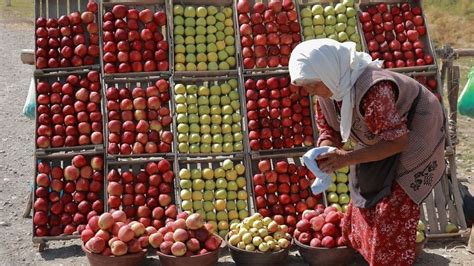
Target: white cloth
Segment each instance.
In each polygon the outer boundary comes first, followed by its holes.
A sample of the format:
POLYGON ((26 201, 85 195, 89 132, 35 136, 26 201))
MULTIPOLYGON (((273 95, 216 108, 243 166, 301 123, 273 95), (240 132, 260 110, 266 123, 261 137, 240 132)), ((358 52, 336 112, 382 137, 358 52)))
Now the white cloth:
POLYGON ((317 177, 311 186, 311 189, 314 195, 321 193, 327 190, 327 189, 332 182, 330 175, 320 170, 317 164, 316 159, 322 153, 334 151, 335 149, 334 147, 324 146, 320 146, 322 147, 317 147, 310 150, 303 155, 303 160, 306 167, 317 177))
POLYGON ((358 78, 363 72, 367 66, 372 65, 381 67, 382 62, 377 60, 373 62, 370 55, 366 53, 356 51, 356 44, 353 42, 340 43, 331 39, 313 39, 301 43, 295 47, 291 54, 289 62, 289 70, 292 83, 296 85, 300 85, 305 81, 321 80, 330 90, 333 94, 331 99, 338 101, 342 101, 340 131, 343 142, 347 141, 350 135, 352 123, 352 118, 354 103, 354 85, 358 78))

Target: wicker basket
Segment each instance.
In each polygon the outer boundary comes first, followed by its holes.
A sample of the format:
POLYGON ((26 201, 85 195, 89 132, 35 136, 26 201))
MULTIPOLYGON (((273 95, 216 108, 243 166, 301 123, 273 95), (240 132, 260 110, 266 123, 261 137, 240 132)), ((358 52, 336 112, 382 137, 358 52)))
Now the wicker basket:
POLYGON ((185 266, 190 265, 209 266, 213 266, 217 264, 219 257, 219 249, 214 250, 214 251, 201 255, 192 256, 188 257, 178 257, 164 254, 158 251, 157 252, 160 261, 160 265, 165 266, 185 266))
POLYGON ((98 254, 93 253, 86 249, 84 245, 82 245, 82 249, 85 253, 91 266, 102 266, 106 265, 121 266, 131 266, 129 265, 137 266, 142 265, 146 256, 146 250, 142 250, 141 252, 134 254, 130 254, 122 256, 105 256, 98 254))

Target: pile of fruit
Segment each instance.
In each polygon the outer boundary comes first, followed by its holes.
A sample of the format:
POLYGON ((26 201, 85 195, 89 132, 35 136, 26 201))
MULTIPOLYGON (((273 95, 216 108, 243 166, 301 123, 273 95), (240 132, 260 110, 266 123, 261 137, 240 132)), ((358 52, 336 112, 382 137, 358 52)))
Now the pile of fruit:
POLYGON ((425 239, 426 238, 425 231, 425 223, 424 225, 423 221, 419 220, 418 222, 417 229, 416 238, 416 242, 417 244, 422 243, 425 239))
POLYGON ((130 222, 123 211, 117 210, 110 213, 105 213, 99 216, 95 215, 90 218, 85 228, 81 233, 81 239, 85 248, 90 252, 107 256, 121 256, 129 254, 133 254, 141 252, 147 249, 149 245, 149 240, 153 234, 157 232, 156 228, 151 226, 145 227, 142 223, 134 221, 130 222))
POLYGON ((331 4, 325 6, 321 4, 317 4, 305 7, 300 10, 303 29, 303 35, 305 40, 324 38, 330 38, 340 42, 352 41, 356 43, 357 47, 357 50, 361 51, 360 37, 356 30, 356 22, 357 24, 356 16, 357 12, 354 6, 354 0, 345 0, 341 3, 337 3, 335 6, 331 4))
POLYGON ((441 101, 442 99, 441 95, 438 92, 438 87, 437 89, 438 82, 437 84, 437 79, 436 75, 431 76, 419 75, 420 76, 416 76, 412 77, 414 78, 428 89, 441 101))
POLYGON ((182 153, 223 153, 243 151, 243 138, 241 122, 242 118, 240 111, 240 104, 238 88, 238 83, 236 79, 231 79, 225 82, 208 82, 208 84, 202 85, 191 84, 187 85, 181 83, 174 85, 177 119, 178 143, 178 151, 182 153))
POLYGON ((421 7, 417 5, 411 5, 410 3, 390 4, 381 3, 373 6, 368 6, 364 12, 360 13, 359 17, 362 27, 367 48, 373 59, 379 59, 384 60, 384 68, 397 68, 430 65, 434 64, 434 60, 425 41, 426 29, 421 7))
POLYGON ((288 232, 288 227, 285 225, 280 225, 268 217, 264 217, 258 213, 257 213, 249 217, 245 218, 241 223, 236 223, 231 226, 231 230, 228 235, 228 243, 236 248, 248 251, 267 252, 276 252, 280 250, 288 248, 290 246, 292 237, 288 232))
POLYGON ((170 103, 169 82, 163 79, 159 79, 154 83, 149 83, 147 88, 137 87, 133 88, 121 88, 111 87, 107 88, 106 93, 107 102, 106 109, 108 113, 108 145, 107 149, 109 154, 120 154, 125 155, 132 154, 155 153, 165 153, 171 151, 173 137, 173 133, 169 130, 172 120, 169 107, 170 103))
POLYGON ((165 11, 162 10, 155 12, 149 9, 139 10, 122 5, 115 5, 111 11, 106 12, 103 16, 103 49, 104 73, 148 72, 155 71, 169 71, 168 53, 169 47, 168 41, 165 38, 166 33, 163 32, 166 25, 167 20, 165 11))
POLYGON ((59 166, 53 166, 58 162, 46 160, 40 160, 37 166, 37 175, 35 181, 35 200, 33 206, 34 212, 33 216, 34 236, 56 236, 64 234, 71 235, 84 227, 90 217, 102 213, 104 209, 104 204, 101 198, 103 187, 103 175, 102 171, 104 166, 103 158, 99 156, 87 157, 80 155, 75 155, 70 162, 63 161, 63 167, 59 166))
POLYGON ((347 166, 340 169, 331 174, 332 182, 327 190, 327 199, 328 205, 335 207, 339 211, 346 212, 348 204, 350 200, 348 182, 349 167, 347 166))
POLYGON ((173 5, 173 11, 175 64, 175 71, 204 71, 227 70, 236 68, 235 43, 235 35, 232 8, 228 7, 202 6, 191 6, 173 5))
POLYGON ((245 82, 245 88, 249 136, 249 143, 250 149, 254 151, 263 150, 289 148, 305 146, 309 147, 314 145, 314 141, 311 117, 310 104, 310 99, 306 91, 300 87, 295 86, 290 84, 290 78, 287 76, 264 78, 248 78, 245 82))
POLYGON ((36 144, 37 148, 66 147, 94 144, 101 144, 103 140, 102 132, 103 128, 102 124, 100 82, 98 71, 90 71, 84 76, 73 74, 69 75, 64 81, 60 80, 50 84, 48 79, 39 79, 36 86, 37 100, 36 98, 37 108, 37 134, 36 144))
POLYGON ((237 7, 242 49, 243 63, 245 69, 262 68, 284 66, 288 66, 290 54, 294 47, 301 42, 300 26, 297 20, 298 17, 293 0, 272 0, 268 2, 268 6, 263 2, 256 2, 252 8, 248 0, 238 0, 237 7))
POLYGON ((130 219, 139 221, 146 226, 152 225, 158 228, 163 227, 167 219, 175 219, 177 215, 177 209, 173 202, 174 188, 173 190, 174 176, 170 162, 164 158, 156 163, 148 162, 145 167, 137 173, 132 171, 118 170, 114 169, 110 170, 107 176, 108 183, 107 187, 108 197, 108 206, 112 209, 122 209, 130 219))
POLYGON ((179 177, 181 205, 182 209, 189 213, 198 213, 217 229, 220 236, 225 237, 229 229, 229 223, 234 223, 248 217, 248 194, 246 190, 245 168, 243 164, 239 163, 234 164, 233 160, 227 159, 219 163, 219 167, 208 168, 204 165, 193 167, 188 167, 193 169, 184 168, 179 171, 179 177))
POLYGON ((179 214, 176 221, 167 223, 165 227, 160 228, 157 233, 152 234, 149 238, 149 242, 151 246, 157 249, 162 253, 166 255, 172 255, 178 257, 187 257, 197 255, 202 255, 216 250, 220 247, 222 240, 221 238, 214 234, 214 229, 212 225, 204 223, 202 216, 198 214, 192 214, 188 216, 188 214, 184 212, 179 214))
POLYGON ((98 5, 94 1, 90 1, 87 5, 87 10, 83 12, 76 11, 68 15, 64 15, 59 18, 49 18, 39 17, 36 21, 36 69, 67 67, 76 67, 95 64, 100 53, 99 44, 99 30, 97 22, 97 18, 98 5))
POLYGON ((289 231, 293 232, 296 223, 306 209, 314 209, 317 205, 319 199, 321 195, 314 196, 309 188, 314 179, 312 173, 303 166, 297 166, 293 163, 289 163, 285 160, 263 160, 257 163, 259 172, 254 174, 253 181, 256 207, 259 213, 265 217, 272 217, 280 224, 285 224, 289 226, 289 231))
POLYGON ((341 229, 340 224, 344 214, 338 211, 333 207, 324 208, 323 206, 318 206, 317 210, 307 210, 303 213, 302 218, 296 225, 296 228, 293 235, 296 240, 305 245, 313 247, 320 247, 331 248, 343 246, 346 246, 343 238, 341 234, 341 229))

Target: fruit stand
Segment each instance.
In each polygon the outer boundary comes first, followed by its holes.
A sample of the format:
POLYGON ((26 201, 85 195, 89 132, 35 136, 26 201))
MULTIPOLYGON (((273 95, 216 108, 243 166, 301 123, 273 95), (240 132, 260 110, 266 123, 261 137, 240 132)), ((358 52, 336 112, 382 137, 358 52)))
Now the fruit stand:
MULTIPOLYGON (((196 213, 223 239, 255 219, 271 218, 279 221, 283 233, 294 234, 306 210, 318 209, 318 213, 343 212, 350 198, 347 186, 349 169, 341 169, 332 176, 334 183, 326 193, 312 196, 310 185, 315 178, 302 163, 301 156, 315 144, 318 136, 313 99, 301 88, 290 84, 288 62, 291 50, 303 40, 326 37, 357 43, 359 49, 370 53, 374 59, 386 59, 385 67, 412 76, 438 95, 442 95, 442 85, 435 56, 419 1, 361 1, 360 5, 349 0, 343 1, 268 1, 173 1, 151 0, 122 2, 114 1, 69 1, 68 8, 53 1, 36 0, 35 84, 37 91, 35 171, 33 201, 33 241, 43 249, 46 241, 78 238, 90 219, 110 211, 147 227, 167 228, 164 234, 177 231, 166 224, 196 213), (392 20, 411 10, 405 19, 414 20, 405 37, 401 22, 396 36, 392 20)), ((454 183, 445 177, 423 204, 422 216, 429 230, 426 235, 438 236, 450 222, 466 229, 458 198, 450 199, 454 183)), ((342 246, 334 229, 334 237, 317 244, 326 247, 342 246)), ((87 237, 83 242, 87 251, 97 250, 87 237)), ((117 236, 110 224, 102 229, 113 236, 117 236)), ((339 227, 340 219, 334 218, 330 225, 339 227)), ((216 250, 217 235, 210 250, 216 250)), ((172 243, 164 249, 170 255, 172 243)), ((309 247, 309 240, 301 245, 309 247)), ((447 151, 452 147, 448 140, 447 151)))

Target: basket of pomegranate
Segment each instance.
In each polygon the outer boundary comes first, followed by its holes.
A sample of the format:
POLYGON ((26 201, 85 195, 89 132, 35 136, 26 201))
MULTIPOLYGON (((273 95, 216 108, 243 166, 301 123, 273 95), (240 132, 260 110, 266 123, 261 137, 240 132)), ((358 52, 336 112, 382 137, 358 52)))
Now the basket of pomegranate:
POLYGON ((214 233, 215 229, 211 224, 205 224, 201 215, 196 213, 189 215, 185 212, 178 214, 176 221, 166 223, 165 227, 160 228, 157 233, 150 235, 149 240, 150 245, 155 248, 160 260, 160 264, 164 266, 177 266, 192 265, 209 266, 217 264, 219 256, 219 249, 223 241, 218 235, 214 233))
POLYGON ((287 225, 280 225, 269 217, 263 218, 262 214, 257 213, 249 217, 245 218, 242 222, 231 224, 231 230, 226 237, 231 256, 237 265, 284 265, 286 262, 292 238, 288 231, 287 225))
POLYGON ((145 227, 142 223, 135 221, 128 222, 124 211, 117 210, 110 213, 105 213, 99 216, 94 216, 90 218, 86 227, 81 233, 81 239, 83 243, 82 248, 86 255, 91 266, 108 265, 120 266, 123 265, 140 265, 146 257, 146 252, 149 245, 149 237, 158 231, 153 226, 145 227))
POLYGON ((309 265, 345 265, 351 262, 355 253, 353 249, 345 245, 345 243, 341 235, 340 223, 344 213, 337 211, 336 207, 326 207, 325 209, 321 208, 314 210, 308 210, 304 211, 302 218, 297 224, 293 235, 300 254, 309 265))

